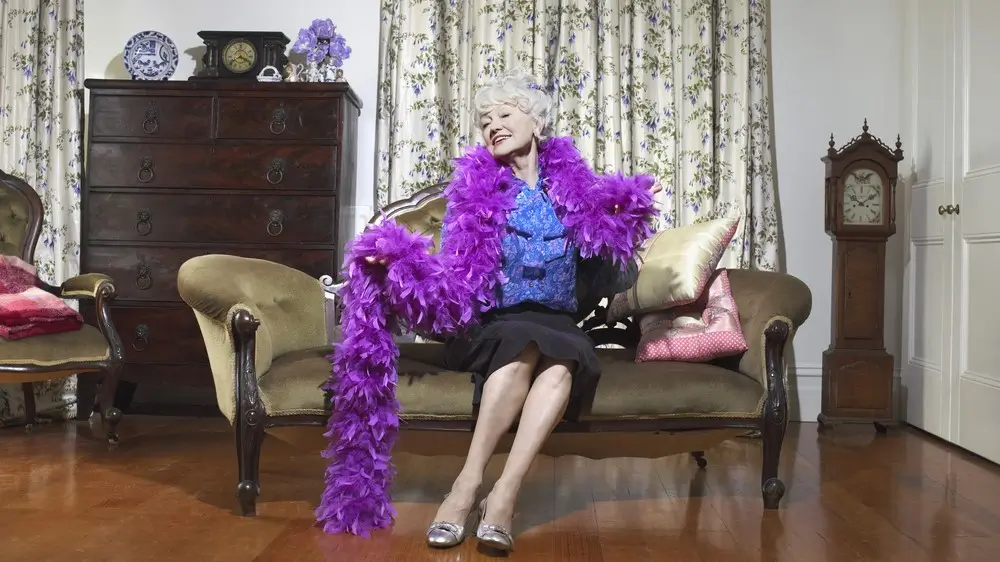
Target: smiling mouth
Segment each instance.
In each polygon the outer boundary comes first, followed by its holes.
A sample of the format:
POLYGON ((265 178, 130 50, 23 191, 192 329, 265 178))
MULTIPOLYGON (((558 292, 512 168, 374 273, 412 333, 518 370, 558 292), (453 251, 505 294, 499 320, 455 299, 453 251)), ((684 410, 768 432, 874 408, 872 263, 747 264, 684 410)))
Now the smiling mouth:
POLYGON ((505 134, 502 134, 495 136, 492 142, 493 146, 497 146, 498 145, 505 140, 509 139, 512 135, 505 134))

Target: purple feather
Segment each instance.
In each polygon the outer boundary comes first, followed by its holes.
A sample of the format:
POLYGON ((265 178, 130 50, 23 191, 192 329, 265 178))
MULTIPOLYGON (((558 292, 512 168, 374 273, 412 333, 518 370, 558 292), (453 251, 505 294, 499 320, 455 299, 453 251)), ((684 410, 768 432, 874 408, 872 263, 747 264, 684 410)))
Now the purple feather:
MULTIPOLYGON (((516 192, 510 169, 497 163, 484 146, 471 148, 455 162, 454 177, 444 193, 448 201, 442 246, 438 254, 431 254, 431 238, 410 232, 390 219, 361 233, 351 244, 344 268, 346 285, 343 289, 342 341, 334 346, 331 377, 322 387, 333 392, 333 411, 325 434, 330 444, 322 455, 330 460, 325 477, 326 486, 315 514, 325 532, 370 536, 371 531, 388 527, 396 517, 389 498, 393 474, 391 452, 399 431, 399 405, 396 397, 398 348, 391 334, 398 321, 418 332, 441 335, 459 334, 478 322, 481 313, 496 305, 498 286, 502 283, 501 252, 509 212, 514 208, 516 192), (386 266, 368 264, 369 256, 387 262, 386 266)), ((655 216, 649 176, 595 175, 568 138, 553 138, 543 143, 538 161, 555 209, 583 257, 603 255, 623 264, 652 232, 651 219, 655 216)))
POLYGON ((568 137, 551 138, 543 144, 538 163, 546 180, 554 208, 569 232, 571 239, 584 258, 602 256, 610 258, 624 267, 638 246, 653 233, 652 223, 656 215, 651 189, 655 182, 651 176, 641 175, 629 178, 620 174, 607 176, 595 174, 568 137), (620 208, 615 212, 616 204, 620 208))
POLYGON ((343 341, 336 345, 333 356, 333 374, 323 388, 333 392, 333 412, 325 435, 331 442, 323 457, 330 459, 325 476, 326 485, 316 515, 326 533, 347 532, 368 537, 371 530, 389 526, 396 515, 390 503, 389 488, 393 474, 391 451, 398 433, 398 404, 396 400, 396 361, 399 352, 389 327, 393 320, 379 288, 384 283, 381 268, 365 263, 364 258, 373 237, 360 236, 346 262, 347 282, 341 293, 345 306, 342 322, 343 341))

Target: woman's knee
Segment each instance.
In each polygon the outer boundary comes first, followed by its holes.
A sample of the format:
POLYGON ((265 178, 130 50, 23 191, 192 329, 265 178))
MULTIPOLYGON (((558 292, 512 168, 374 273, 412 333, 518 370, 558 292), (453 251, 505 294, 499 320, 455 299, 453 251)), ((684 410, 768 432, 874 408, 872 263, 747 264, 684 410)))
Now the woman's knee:
POLYGON ((572 372, 575 367, 575 362, 571 361, 554 360, 547 358, 539 362, 535 374, 535 382, 555 386, 560 386, 570 384, 572 380, 572 372))

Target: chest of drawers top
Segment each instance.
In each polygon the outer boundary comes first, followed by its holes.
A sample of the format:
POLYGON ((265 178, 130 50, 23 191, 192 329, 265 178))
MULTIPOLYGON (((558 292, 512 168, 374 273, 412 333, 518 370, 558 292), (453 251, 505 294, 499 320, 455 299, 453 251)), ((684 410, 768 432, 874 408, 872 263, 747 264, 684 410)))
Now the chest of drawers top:
POLYGON ((90 137, 93 142, 178 142, 199 144, 222 142, 305 142, 311 144, 341 144, 345 133, 342 126, 345 112, 359 113, 361 101, 346 83, 278 83, 219 81, 167 81, 163 82, 87 79, 84 86, 90 91, 90 137))

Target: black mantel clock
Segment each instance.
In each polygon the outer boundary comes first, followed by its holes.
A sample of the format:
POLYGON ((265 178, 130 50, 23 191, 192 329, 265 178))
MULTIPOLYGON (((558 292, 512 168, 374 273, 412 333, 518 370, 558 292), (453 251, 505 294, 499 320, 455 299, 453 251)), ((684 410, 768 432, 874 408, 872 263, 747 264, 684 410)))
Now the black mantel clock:
POLYGON ((282 74, 288 61, 285 51, 290 40, 284 33, 269 31, 201 31, 197 33, 206 46, 206 52, 202 59, 203 67, 191 80, 214 79, 255 80, 259 72, 266 66, 273 66, 282 74))

